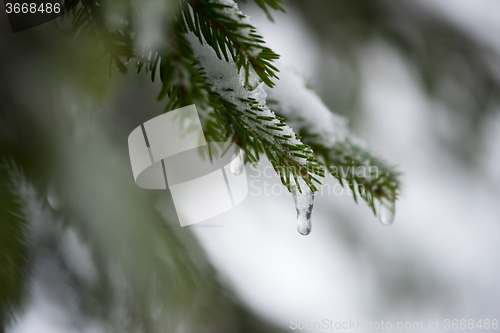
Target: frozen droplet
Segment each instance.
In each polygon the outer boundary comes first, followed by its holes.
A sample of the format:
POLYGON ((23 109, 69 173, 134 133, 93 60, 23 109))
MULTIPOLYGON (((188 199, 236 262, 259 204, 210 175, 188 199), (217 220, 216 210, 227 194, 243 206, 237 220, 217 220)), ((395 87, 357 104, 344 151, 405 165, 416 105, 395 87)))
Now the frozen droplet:
POLYGON ((47 190, 46 197, 47 201, 51 208, 53 208, 55 210, 56 210, 60 209, 62 205, 61 200, 54 186, 52 185, 50 185, 47 190))
POLYGON ((235 175, 239 175, 243 172, 245 165, 244 161, 245 159, 245 154, 244 150, 240 149, 239 148, 239 152, 235 159, 230 163, 230 171, 235 175))
POLYGON ((377 212, 378 217, 380 222, 384 225, 388 226, 392 224, 393 224, 395 216, 395 206, 394 202, 387 202, 385 203, 379 203, 379 206, 377 212))
POLYGON ((298 186, 293 182, 292 183, 291 189, 295 204, 296 208, 298 225, 297 229, 299 233, 303 235, 307 235, 311 232, 312 226, 311 221, 311 217, 313 206, 314 196, 314 192, 312 192, 305 182, 300 179, 298 180, 301 182, 300 186, 302 193, 299 190, 298 186))
POLYGON ((244 88, 248 91, 253 91, 263 82, 253 69, 251 66, 248 70, 248 76, 247 78, 247 73, 244 68, 242 68, 239 74, 239 79, 241 84, 243 84, 244 88))

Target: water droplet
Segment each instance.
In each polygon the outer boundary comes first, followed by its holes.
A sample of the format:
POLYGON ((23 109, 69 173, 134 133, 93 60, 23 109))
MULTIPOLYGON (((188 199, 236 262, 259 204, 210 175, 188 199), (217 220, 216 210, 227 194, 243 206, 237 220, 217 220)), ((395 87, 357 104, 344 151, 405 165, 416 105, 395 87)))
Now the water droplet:
POLYGON ((250 67, 248 71, 248 80, 246 76, 247 75, 246 71, 242 68, 239 74, 239 78, 244 87, 247 91, 253 91, 263 82, 260 78, 251 67, 250 67))
POLYGON ((312 209, 313 209, 314 194, 306 184, 300 178, 298 182, 301 182, 300 187, 303 193, 300 193, 297 185, 293 183, 291 187, 292 193, 294 200, 296 208, 298 225, 297 229, 300 234, 304 235, 308 235, 311 231, 312 227, 311 220, 312 209))
POLYGON ((54 210, 58 210, 61 208, 62 204, 60 197, 57 191, 53 185, 49 185, 49 186, 46 193, 46 198, 48 203, 54 210))
POLYGON ((392 224, 393 224, 395 216, 395 206, 394 202, 388 202, 384 203, 379 203, 377 211, 377 214, 380 222, 384 225, 388 226, 392 224))
POLYGON ((245 165, 244 161, 245 159, 245 154, 244 150, 240 149, 239 148, 239 152, 235 159, 230 163, 230 171, 235 175, 239 175, 243 172, 245 165))

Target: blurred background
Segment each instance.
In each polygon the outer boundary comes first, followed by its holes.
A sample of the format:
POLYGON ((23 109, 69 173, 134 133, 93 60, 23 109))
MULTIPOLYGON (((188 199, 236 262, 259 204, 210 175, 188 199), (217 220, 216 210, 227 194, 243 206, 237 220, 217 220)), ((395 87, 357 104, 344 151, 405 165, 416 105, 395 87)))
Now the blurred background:
MULTIPOLYGON (((406 331, 429 331, 429 321, 439 323, 437 331, 446 331, 446 319, 466 320, 468 332, 486 330, 486 320, 500 319, 500 171, 500 55, 500 3, 496 0, 331 0, 289 0, 286 13, 275 13, 273 23, 251 2, 241 4, 240 9, 250 16, 272 49, 282 56, 277 67, 299 73, 332 111, 348 118, 351 130, 402 172, 402 188, 394 225, 386 227, 379 223, 365 203, 356 204, 348 192, 318 195, 313 210, 313 232, 305 238, 297 232, 293 200, 269 170, 270 164, 264 159, 258 167, 246 166, 251 184, 249 197, 233 210, 194 226, 180 228, 169 192, 143 190, 134 184, 128 156, 127 136, 136 126, 162 113, 164 105, 155 101, 160 85, 151 83, 147 75, 110 73, 108 61, 95 52, 93 41, 79 42, 53 22, 13 35, 5 11, 0 14, 0 151, 2 157, 0 207, 0 324, 9 332, 284 332, 312 322, 309 332, 324 331, 313 322, 364 322, 352 331, 372 332, 367 322, 423 323, 406 331)), ((334 187, 337 181, 327 178, 326 182, 334 187)))

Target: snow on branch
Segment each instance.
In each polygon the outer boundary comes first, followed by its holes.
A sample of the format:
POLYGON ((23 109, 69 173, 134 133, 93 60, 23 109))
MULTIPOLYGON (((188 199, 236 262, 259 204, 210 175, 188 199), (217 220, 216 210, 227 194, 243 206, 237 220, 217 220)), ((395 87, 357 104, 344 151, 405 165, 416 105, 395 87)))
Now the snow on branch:
POLYGON ((331 112, 314 92, 307 88, 302 78, 290 69, 286 69, 281 74, 281 79, 278 85, 272 89, 267 89, 270 98, 269 104, 279 115, 284 116, 287 122, 297 131, 301 134, 303 142, 311 147, 316 155, 320 157, 330 174, 352 190, 356 201, 358 196, 365 200, 377 216, 381 206, 394 211, 394 202, 398 199, 399 184, 398 173, 383 160, 371 154, 362 141, 349 133, 346 119, 331 112))

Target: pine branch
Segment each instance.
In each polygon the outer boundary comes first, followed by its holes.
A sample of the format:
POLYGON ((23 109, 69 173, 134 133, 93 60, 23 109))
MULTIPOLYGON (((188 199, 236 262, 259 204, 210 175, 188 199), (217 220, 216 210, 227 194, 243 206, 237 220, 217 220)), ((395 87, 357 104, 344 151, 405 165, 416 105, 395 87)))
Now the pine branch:
MULTIPOLYGON (((254 0, 255 3, 266 13, 267 17, 270 21, 274 22, 274 20, 271 13, 271 9, 280 11, 285 12, 285 9, 284 4, 282 0, 254 0)), ((248 1, 246 0, 241 0, 241 1, 246 3, 248 1)))
POLYGON ((223 58, 229 62, 229 54, 239 70, 242 68, 245 72, 245 84, 249 85, 250 66, 263 82, 270 87, 274 86, 271 78, 277 78, 276 72, 280 71, 270 63, 280 57, 269 48, 264 45, 265 43, 262 37, 257 32, 255 27, 250 24, 249 18, 242 14, 238 9, 236 4, 230 5, 224 3, 220 0, 213 1, 205 0, 184 0, 182 8, 183 13, 182 18, 183 23, 187 29, 195 34, 201 44, 205 42, 209 44, 215 51, 220 60, 223 58))
POLYGON ((398 199, 400 183, 398 178, 400 174, 390 167, 382 160, 374 156, 364 148, 355 144, 348 139, 342 142, 338 142, 331 146, 325 146, 315 140, 315 136, 304 131, 303 137, 304 142, 310 145, 316 154, 321 157, 329 173, 338 180, 342 186, 348 186, 352 191, 356 203, 358 195, 367 202, 375 215, 378 215, 376 199, 388 208, 392 209, 392 204, 398 199))
MULTIPOLYGON (((261 104, 247 92, 241 85, 239 91, 229 87, 214 85, 199 60, 195 57, 195 53, 185 35, 187 31, 182 22, 178 22, 173 34, 170 39, 170 48, 165 56, 155 55, 150 67, 153 81, 157 65, 163 86, 158 98, 161 99, 168 95, 169 99, 165 110, 169 110, 195 103, 203 110, 209 110, 209 116, 204 118, 203 124, 207 140, 216 142, 227 141, 235 142, 244 149, 250 162, 257 163, 261 153, 265 153, 281 177, 283 184, 289 188, 291 176, 300 176, 314 190, 318 190, 313 182, 320 183, 318 178, 324 176, 324 169, 314 156, 311 149, 300 142, 294 132, 282 122, 282 118, 275 116, 266 106, 261 104)), ((220 60, 220 65, 235 66, 220 60)), ((232 78, 225 78, 229 81, 238 75, 236 69, 232 78)))
POLYGON ((265 12, 269 20, 274 21, 270 11, 270 9, 279 10, 283 12, 285 12, 285 10, 284 5, 282 0, 254 0, 257 5, 265 12))
POLYGON ((11 161, 1 160, 0 165, 0 265, 0 331, 4 328, 7 323, 14 318, 15 312, 21 308, 27 295, 26 283, 29 277, 29 262, 27 252, 27 226, 26 219, 22 211, 18 194, 20 185, 21 173, 15 164, 11 161))
MULTIPOLYGON (((301 177, 313 191, 317 190, 316 184, 320 184, 320 178, 324 176, 324 167, 344 185, 348 185, 353 190, 356 201, 358 193, 375 212, 375 199, 384 204, 395 202, 397 198, 399 185, 398 174, 383 162, 349 139, 326 142, 320 139, 323 134, 313 129, 321 124, 310 124, 304 126, 288 113, 284 113, 303 137, 304 144, 296 133, 283 122, 284 118, 276 115, 266 105, 265 98, 256 98, 254 90, 259 90, 252 76, 256 76, 269 87, 275 87, 272 78, 276 78, 277 68, 270 63, 280 57, 264 45, 264 41, 234 3, 218 0, 181 0, 175 19, 165 33, 167 47, 155 50, 135 50, 131 31, 113 32, 107 31, 102 18, 103 13, 100 6, 92 5, 90 0, 82 0, 82 5, 74 17, 74 24, 81 29, 95 29, 94 36, 101 38, 106 49, 116 66, 126 68, 124 62, 132 58, 136 60, 137 72, 144 70, 150 73, 153 82, 158 74, 163 85, 157 100, 168 98, 165 111, 196 103, 202 113, 202 122, 207 140, 217 142, 234 142, 244 149, 250 162, 258 163, 260 154, 265 153, 280 176, 283 184, 290 189, 291 177, 301 177), (335 171, 360 167, 377 167, 378 175, 361 177, 354 173, 335 171), (218 63, 208 67, 199 60, 205 56, 207 51, 193 50, 195 44, 201 47, 211 48, 218 63), (235 69, 220 73, 206 73, 220 66, 235 69), (226 83, 238 79, 242 69, 244 74, 243 85, 238 82, 226 83), (188 37, 191 32, 197 39, 196 43, 191 42, 188 37), (312 149, 321 157, 322 163, 315 156, 312 149)), ((282 2, 270 0, 264 2, 269 6, 282 2)))
MULTIPOLYGON (((372 210, 375 215, 377 215, 377 204, 376 200, 388 208, 392 209, 392 205, 398 200, 400 184, 399 178, 399 174, 383 160, 373 155, 363 147, 353 142, 348 138, 342 141, 338 141, 329 145, 324 143, 320 135, 311 131, 306 127, 293 127, 300 132, 303 142, 311 147, 316 156, 320 157, 322 162, 330 174, 339 181, 343 187, 348 186, 353 193, 354 200, 358 203, 358 196, 365 200, 372 210)), ((278 111, 280 107, 276 105, 278 111)))
POLYGON ((135 56, 132 39, 130 35, 130 25, 123 31, 111 31, 105 26, 103 9, 100 1, 90 0, 80 0, 78 1, 66 1, 65 6, 72 8, 70 12, 73 18, 72 25, 76 35, 80 35, 81 39, 88 40, 96 40, 101 41, 106 54, 110 56, 110 74, 113 62, 122 74, 127 74, 127 68, 124 64, 135 56))
POLYGON ((379 203, 392 211, 395 202, 398 198, 400 184, 398 172, 381 159, 376 157, 360 144, 358 139, 349 134, 345 119, 331 113, 315 93, 306 87, 302 79, 296 74, 288 70, 282 73, 282 79, 276 88, 267 90, 272 99, 267 101, 278 114, 286 117, 287 121, 302 135, 302 140, 313 149, 314 153, 319 157, 329 173, 340 182, 343 187, 347 186, 352 190, 355 201, 358 202, 358 196, 365 200, 376 216, 379 203), (308 110, 308 117, 303 116, 304 110, 308 110))

